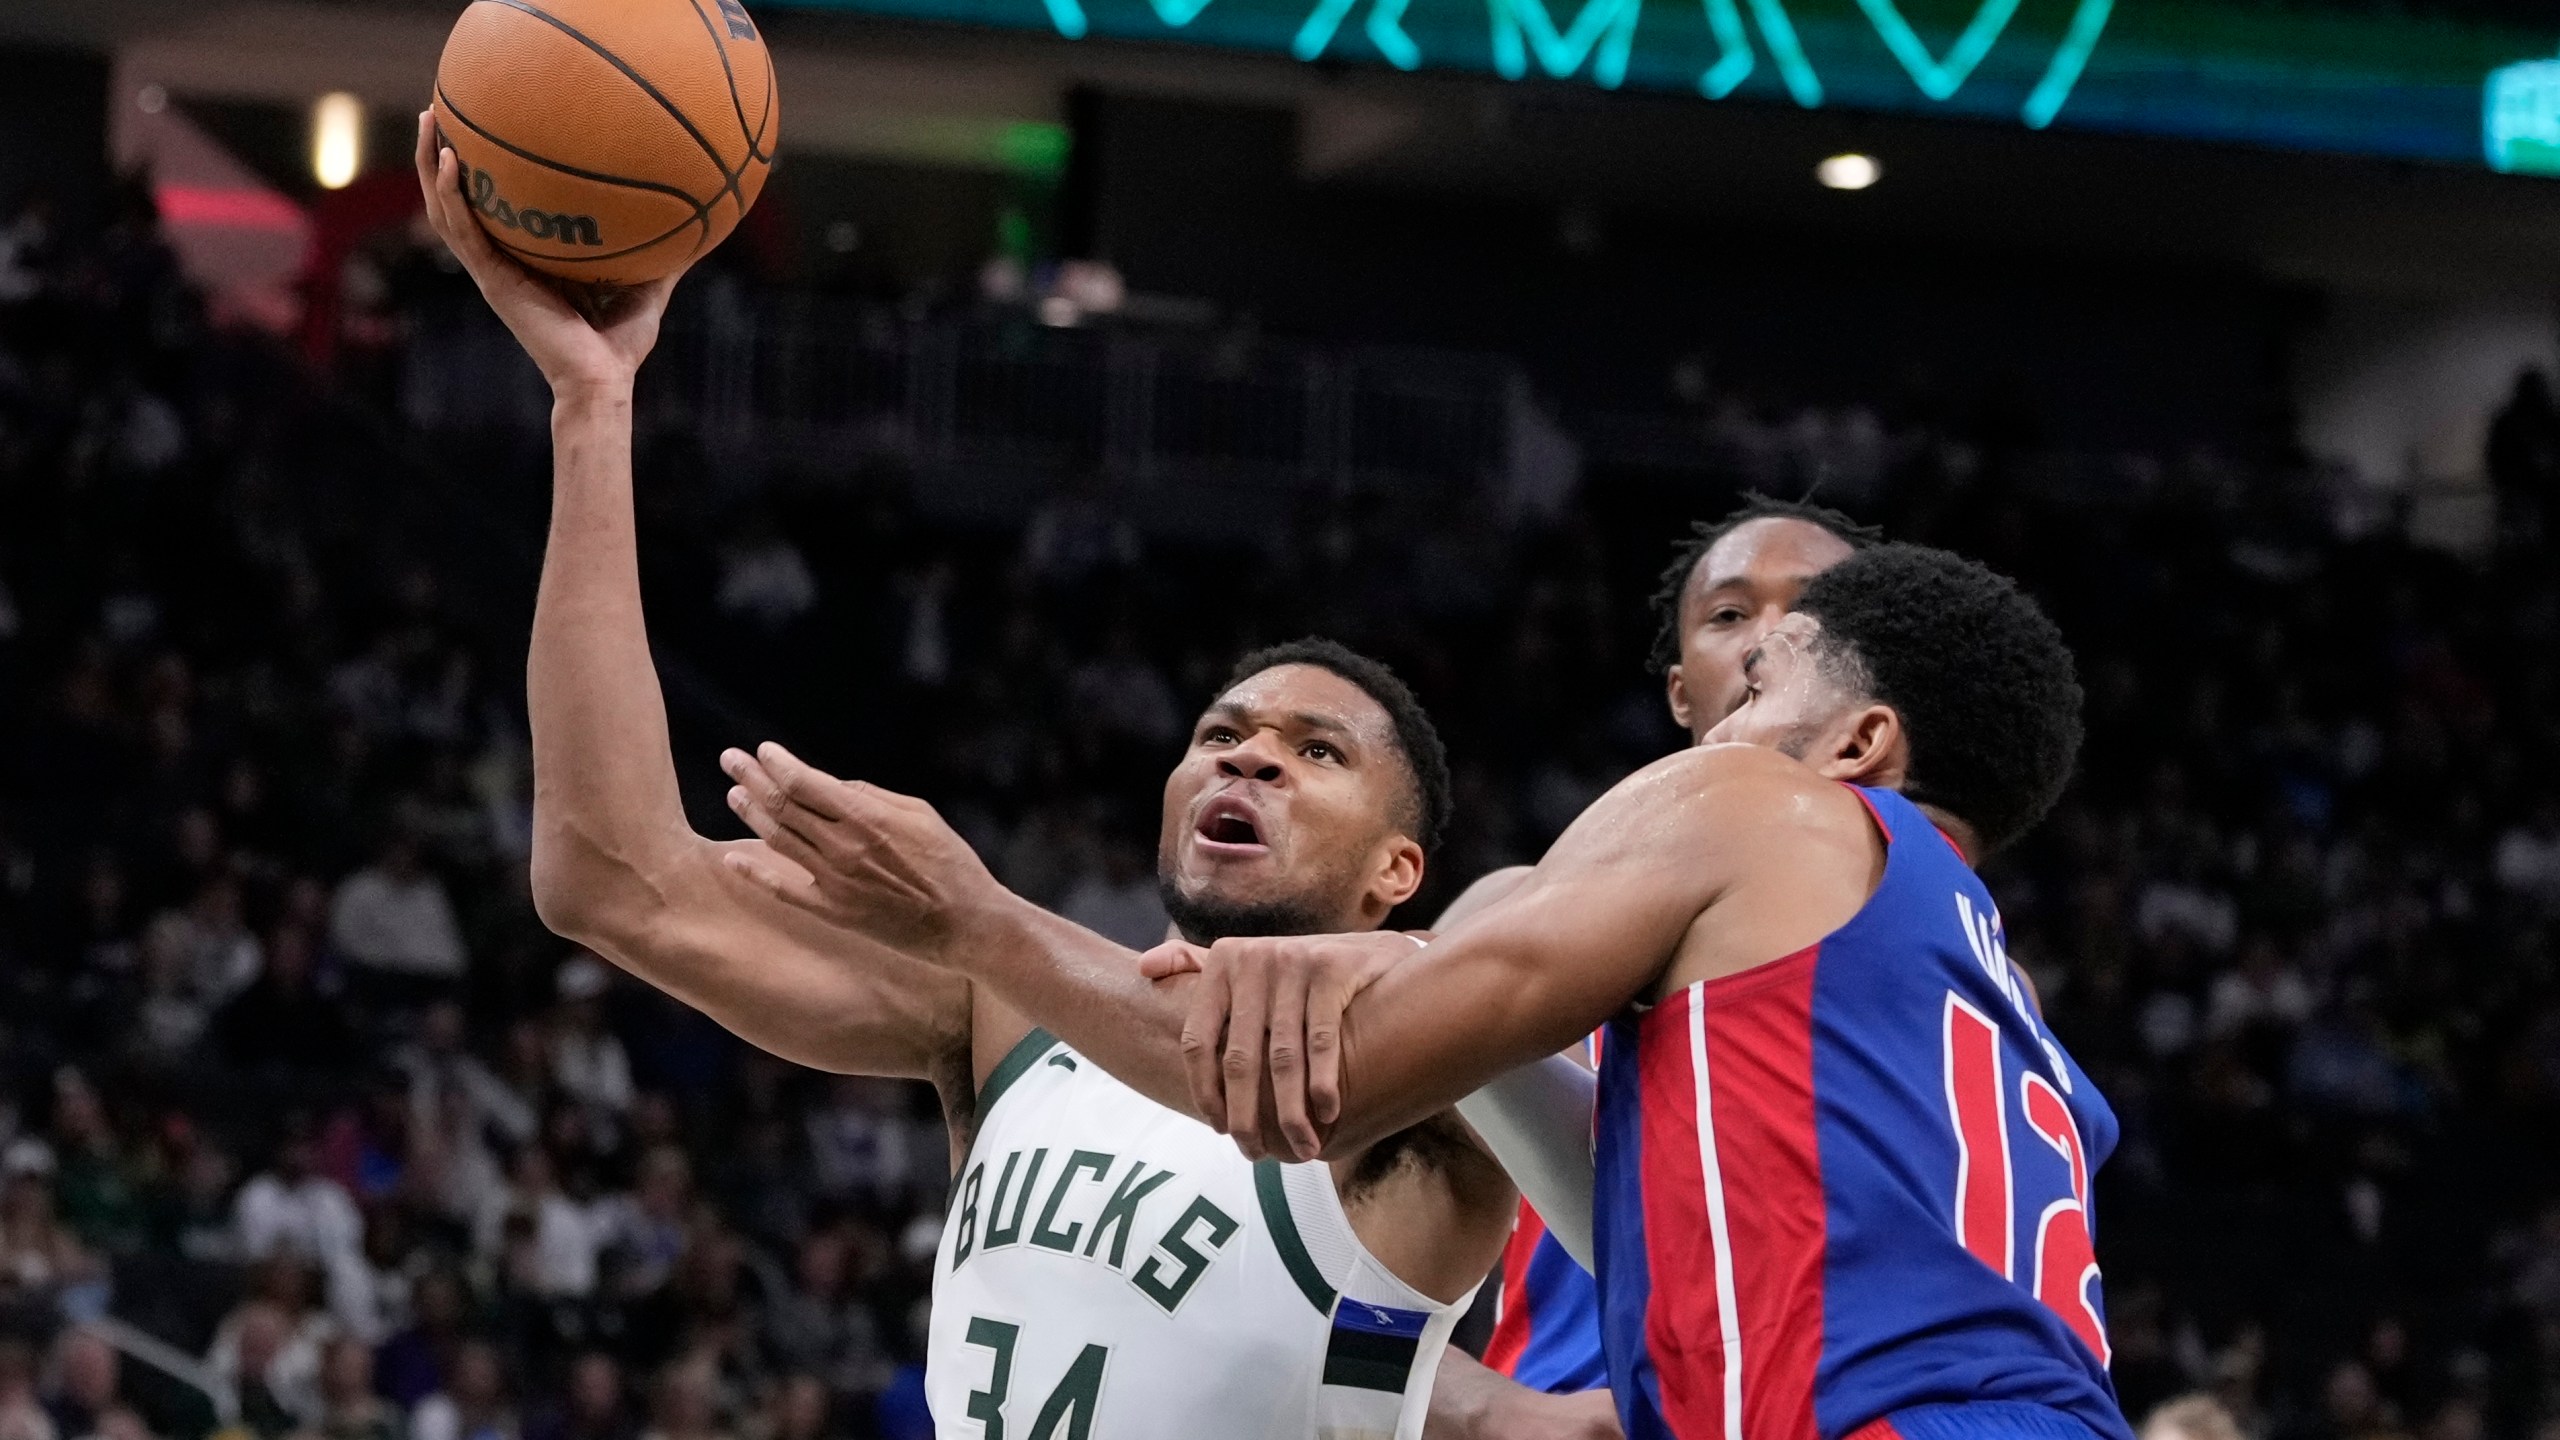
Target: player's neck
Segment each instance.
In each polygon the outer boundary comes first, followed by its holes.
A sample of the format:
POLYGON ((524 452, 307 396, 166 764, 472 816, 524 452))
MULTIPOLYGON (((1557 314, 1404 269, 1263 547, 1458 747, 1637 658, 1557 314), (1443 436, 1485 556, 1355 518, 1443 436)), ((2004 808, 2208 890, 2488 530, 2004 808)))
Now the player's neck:
POLYGON ((1266 913, 1243 913, 1236 915, 1189 914, 1169 920, 1167 938, 1205 947, 1220 939, 1253 936, 1314 935, 1365 933, 1383 927, 1390 912, 1368 913, 1368 907, 1362 906, 1331 915, 1304 912, 1283 918, 1266 913))

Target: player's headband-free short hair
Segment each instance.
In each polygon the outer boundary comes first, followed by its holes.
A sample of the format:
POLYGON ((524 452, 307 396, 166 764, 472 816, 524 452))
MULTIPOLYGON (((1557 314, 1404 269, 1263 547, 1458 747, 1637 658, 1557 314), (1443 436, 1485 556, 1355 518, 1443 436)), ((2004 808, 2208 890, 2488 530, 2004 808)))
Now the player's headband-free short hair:
POLYGON ((1974 830, 1986 854, 2021 836, 2050 810, 2071 776, 2083 733, 2083 696, 2072 655, 2055 623, 2007 577, 1951 552, 1905 542, 1868 547, 1810 580, 1794 608, 1821 623, 1815 649, 1901 718, 1911 754, 1902 793, 1954 815, 1974 830))
POLYGON ((1255 675, 1281 666, 1299 664, 1325 669, 1361 689, 1386 712, 1412 786, 1405 822, 1411 837, 1428 851, 1439 846, 1452 810, 1452 784, 1445 746, 1425 707, 1388 665, 1328 638, 1312 636, 1259 649, 1240 658, 1219 690, 1222 696, 1255 675))
POLYGON ((1652 674, 1659 676, 1681 660, 1681 603, 1695 570, 1715 545, 1741 526, 1761 519, 1787 519, 1801 521, 1829 532, 1856 551, 1883 542, 1880 529, 1856 521, 1842 512, 1806 501, 1776 498, 1754 492, 1747 495, 1737 508, 1720 518, 1692 522, 1690 536, 1678 544, 1673 557, 1659 576, 1657 588, 1649 603, 1656 618, 1656 633, 1647 661, 1652 674))

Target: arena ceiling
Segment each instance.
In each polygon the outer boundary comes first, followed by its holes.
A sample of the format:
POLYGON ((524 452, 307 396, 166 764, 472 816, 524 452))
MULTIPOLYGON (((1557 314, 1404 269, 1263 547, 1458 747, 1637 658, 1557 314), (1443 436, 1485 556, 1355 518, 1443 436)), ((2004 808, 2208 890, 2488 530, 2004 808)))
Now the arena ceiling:
MULTIPOLYGON (((1078 86, 1289 110, 1298 118, 1301 178, 1311 183, 1457 191, 1607 210, 1675 210, 1780 233, 1852 234, 1874 244, 1968 245, 2094 263, 2145 258, 2254 270, 2282 279, 2367 292, 2560 291, 2560 182, 2398 163, 1743 105, 1714 106, 1555 84, 1508 85, 1464 77, 1336 70, 1161 46, 1100 44, 822 15, 768 16, 783 85, 786 153, 793 149, 936 164, 1001 165, 1004 137, 1023 125, 1059 126, 1078 86), (1883 156, 1887 182, 1855 196, 1825 191, 1809 180, 1816 160, 1845 148, 1883 156)), ((326 90, 349 89, 388 114, 418 103, 455 5, 449 0, 83 0, 80 5, 0 0, 0 41, 103 50, 115 55, 118 104, 154 84, 183 97, 302 105, 326 90)))

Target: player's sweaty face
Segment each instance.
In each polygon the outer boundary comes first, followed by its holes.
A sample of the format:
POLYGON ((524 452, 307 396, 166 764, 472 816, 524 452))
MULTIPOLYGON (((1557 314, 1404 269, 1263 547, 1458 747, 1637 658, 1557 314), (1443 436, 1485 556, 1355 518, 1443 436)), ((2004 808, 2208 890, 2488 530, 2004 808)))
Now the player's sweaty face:
POLYGON ((1283 904, 1305 908, 1317 919, 1356 908, 1372 852, 1394 828, 1394 811, 1406 783, 1390 720, 1379 704, 1356 685, 1321 667, 1292 663, 1250 677, 1218 699, 1196 723, 1189 749, 1166 783, 1159 855, 1159 873, 1186 896, 1245 906, 1283 904))
POLYGON ((1685 724, 1699 740, 1744 699, 1743 657, 1780 623, 1811 578, 1850 556, 1852 548, 1829 530, 1797 518, 1767 517, 1746 522, 1715 542, 1693 569, 1680 603, 1680 662, 1673 688, 1676 720, 1685 702, 1685 724))

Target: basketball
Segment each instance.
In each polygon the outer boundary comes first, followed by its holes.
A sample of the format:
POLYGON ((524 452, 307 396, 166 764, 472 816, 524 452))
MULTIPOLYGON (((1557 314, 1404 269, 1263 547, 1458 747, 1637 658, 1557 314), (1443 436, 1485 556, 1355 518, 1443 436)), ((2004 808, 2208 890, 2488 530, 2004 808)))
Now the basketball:
POLYGON ((778 101, 769 51, 740 0, 476 0, 460 16, 441 55, 432 107, 443 140, 458 156, 462 189, 488 235, 505 251, 534 269, 572 281, 632 285, 672 274, 721 242, 756 201, 777 151, 778 101))

